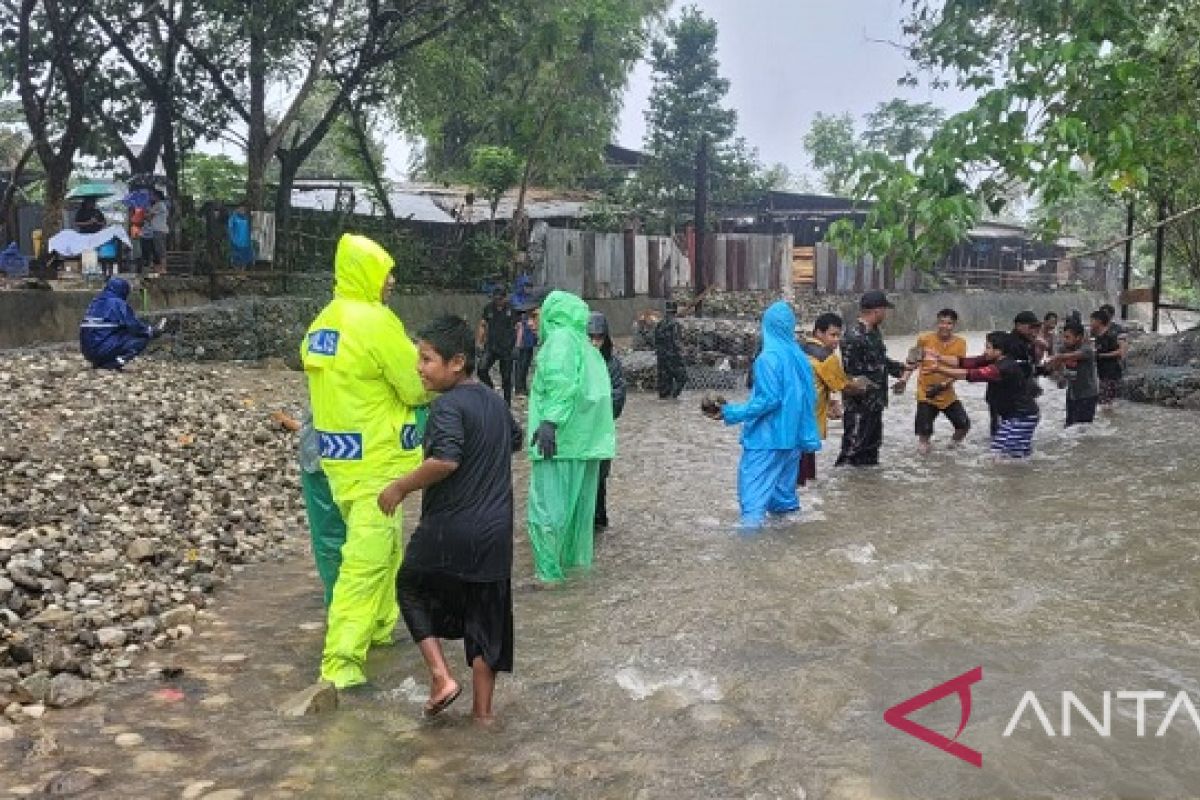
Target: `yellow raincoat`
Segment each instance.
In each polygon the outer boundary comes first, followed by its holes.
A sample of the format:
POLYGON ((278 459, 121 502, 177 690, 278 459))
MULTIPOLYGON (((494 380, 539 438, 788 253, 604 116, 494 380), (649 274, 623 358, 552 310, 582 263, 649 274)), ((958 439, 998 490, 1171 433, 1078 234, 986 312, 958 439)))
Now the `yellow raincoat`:
POLYGON ((402 557, 402 513, 387 518, 377 507, 377 495, 393 479, 418 467, 422 456, 416 408, 430 402, 417 373, 417 351, 401 322, 381 299, 394 262, 384 249, 368 238, 347 234, 340 239, 336 253, 334 298, 313 321, 301 346, 301 356, 308 382, 314 426, 318 434, 322 466, 348 530, 330 606, 320 677, 343 688, 365 682, 364 664, 370 644, 389 644, 399 615, 394 582, 402 557))

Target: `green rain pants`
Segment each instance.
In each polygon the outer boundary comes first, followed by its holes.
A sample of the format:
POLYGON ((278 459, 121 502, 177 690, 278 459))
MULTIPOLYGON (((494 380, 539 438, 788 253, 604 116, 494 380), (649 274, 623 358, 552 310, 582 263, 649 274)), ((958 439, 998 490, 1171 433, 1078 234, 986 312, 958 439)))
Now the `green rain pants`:
POLYGON ((365 662, 369 646, 392 644, 392 634, 399 617, 396 595, 396 578, 402 559, 402 510, 398 508, 394 517, 389 518, 378 508, 377 497, 388 482, 356 482, 341 487, 335 479, 331 484, 347 529, 346 541, 341 550, 341 564, 328 612, 327 629, 321 668, 321 679, 333 682, 339 689, 365 683, 365 662))
POLYGON ((564 460, 539 460, 532 463, 528 504, 528 527, 537 578, 547 582, 559 582, 565 580, 567 569, 591 566, 593 559, 594 516, 600 467, 600 460, 564 460))
POLYGON ((323 587, 324 604, 327 610, 331 604, 334 585, 337 580, 342 558, 341 552, 346 539, 346 528, 340 512, 334 501, 328 480, 323 472, 309 473, 301 469, 301 484, 307 515, 315 564, 323 587))

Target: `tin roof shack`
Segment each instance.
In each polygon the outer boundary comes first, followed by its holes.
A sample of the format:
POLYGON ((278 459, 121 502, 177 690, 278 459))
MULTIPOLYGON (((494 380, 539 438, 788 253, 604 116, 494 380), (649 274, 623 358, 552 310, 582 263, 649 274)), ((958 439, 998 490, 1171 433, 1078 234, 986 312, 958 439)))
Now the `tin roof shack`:
MULTIPOLYGON (((398 222, 439 225, 476 225, 489 223, 491 217, 490 209, 485 199, 468 186, 421 182, 395 184, 388 197, 398 222)), ((365 184, 353 181, 309 181, 297 180, 292 195, 293 208, 356 214, 367 216, 381 216, 384 211, 365 184)), ((525 214, 532 220, 567 227, 588 214, 589 208, 599 196, 592 192, 530 188, 526 195, 525 214)), ((511 221, 516 208, 517 193, 515 189, 502 196, 496 212, 496 221, 511 221)))
POLYGON ((830 226, 835 222, 845 219, 857 224, 864 222, 869 203, 856 203, 850 199, 826 195, 771 191, 766 194, 763 208, 759 211, 758 218, 752 226, 753 232, 778 234, 791 233, 795 247, 812 247, 823 241, 830 226))
MULTIPOLYGON (((951 250, 934 268, 935 275, 945 284, 967 287, 996 288, 1049 289, 1075 282, 1093 288, 1094 270, 1082 270, 1068 255, 1075 240, 1068 239, 1046 242, 1031 236, 1027 229, 1018 225, 996 222, 984 222, 971 229, 966 239, 951 250)), ((1102 289, 1104 277, 1100 275, 1100 285, 1102 289)))

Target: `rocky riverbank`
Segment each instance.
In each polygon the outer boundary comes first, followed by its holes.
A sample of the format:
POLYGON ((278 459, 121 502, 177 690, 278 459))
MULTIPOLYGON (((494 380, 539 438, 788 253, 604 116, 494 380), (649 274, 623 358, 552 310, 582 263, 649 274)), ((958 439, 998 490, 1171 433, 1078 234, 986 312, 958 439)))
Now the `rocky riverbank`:
POLYGON ((1172 335, 1154 334, 1147 333, 1136 335, 1131 342, 1127 362, 1127 369, 1122 388, 1124 395, 1130 400, 1167 406, 1200 409, 1200 330, 1193 329, 1172 335))
POLYGON ((270 417, 280 407, 294 412, 302 395, 300 375, 286 371, 179 364, 143 359, 124 375, 92 371, 73 351, 40 351, 0 354, 0 562, 0 712, 0 738, 13 733, 4 726, 42 717, 47 708, 83 704, 100 683, 125 676, 136 654, 165 648, 193 634, 197 612, 208 604, 212 591, 243 565, 276 556, 303 543, 303 506, 295 484, 295 438, 270 417))

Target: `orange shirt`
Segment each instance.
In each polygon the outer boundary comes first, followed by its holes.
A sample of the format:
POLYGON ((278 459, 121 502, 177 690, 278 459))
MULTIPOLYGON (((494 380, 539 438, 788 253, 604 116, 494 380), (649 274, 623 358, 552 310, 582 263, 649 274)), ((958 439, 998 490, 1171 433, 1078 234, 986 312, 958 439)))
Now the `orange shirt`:
MULTIPOLYGON (((917 341, 917 347, 923 350, 932 350, 943 356, 952 356, 958 358, 965 358, 967 354, 967 342, 962 336, 954 335, 947 341, 943 341, 936 332, 927 332, 920 335, 917 341)), ((943 375, 922 370, 919 377, 917 388, 917 402, 925 402, 944 410, 958 400, 952 386, 939 393, 932 399, 926 399, 926 388, 936 383, 945 383, 948 379, 943 375)))

